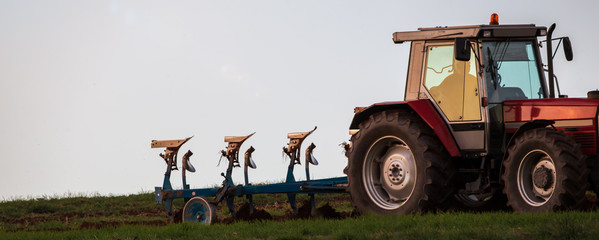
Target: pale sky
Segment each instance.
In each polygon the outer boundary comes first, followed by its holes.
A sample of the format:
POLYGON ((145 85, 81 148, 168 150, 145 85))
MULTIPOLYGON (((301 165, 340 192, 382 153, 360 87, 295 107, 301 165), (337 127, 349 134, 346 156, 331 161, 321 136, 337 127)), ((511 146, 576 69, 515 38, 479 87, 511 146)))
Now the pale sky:
MULTIPOLYGON (((78 1, 0 1, 0 129, 1 175, 0 200, 47 195, 60 196, 70 193, 116 195, 151 191, 162 184, 165 163, 157 156, 162 150, 149 148, 152 139, 179 139, 195 135, 181 150, 181 154, 190 149, 194 152, 192 162, 198 171, 188 175, 188 181, 194 188, 220 185, 226 164, 217 167, 220 150, 225 149, 224 136, 257 133, 244 144, 242 152, 251 145, 255 147, 254 159, 259 168, 250 172, 250 182, 273 182, 284 180, 288 162, 281 156, 288 132, 307 131, 318 125, 318 130, 306 140, 305 147, 312 141, 317 145, 314 153, 321 165, 312 168, 312 178, 342 176, 346 161, 340 143, 349 140, 348 128, 353 115, 353 108, 383 101, 403 100, 409 45, 392 43, 392 32, 411 31, 421 27, 487 24, 491 13, 498 12, 500 23, 549 25, 557 22, 555 37, 569 36, 573 43, 574 61, 566 62, 561 51, 557 54, 555 66, 562 92, 571 96, 586 96, 587 91, 599 88, 596 71, 599 53, 597 23, 598 1, 417 1, 78 1)), ((303 166, 296 166, 296 178, 305 179, 303 166)), ((242 169, 235 169, 234 181, 242 183, 242 169)), ((181 186, 180 172, 175 171, 172 178, 175 185, 181 186)))

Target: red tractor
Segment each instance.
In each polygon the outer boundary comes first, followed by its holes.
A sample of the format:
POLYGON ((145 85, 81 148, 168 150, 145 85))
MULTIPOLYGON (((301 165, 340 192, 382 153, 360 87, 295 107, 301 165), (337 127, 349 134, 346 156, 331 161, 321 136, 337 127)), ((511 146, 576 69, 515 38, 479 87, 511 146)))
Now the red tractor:
POLYGON ((586 190, 599 188, 599 173, 597 169, 598 133, 598 91, 590 91, 588 99, 570 98, 555 91, 557 80, 553 73, 553 41, 562 45, 568 62, 573 58, 569 38, 551 38, 555 24, 548 28, 534 25, 499 25, 495 13, 489 25, 423 28, 410 32, 395 32, 392 37, 395 43, 411 42, 411 47, 404 101, 378 103, 365 108, 357 107, 350 127, 351 141, 347 149, 348 164, 344 171, 348 177, 348 188, 354 205, 359 212, 390 213, 409 213, 431 211, 453 202, 465 207, 480 209, 499 203, 519 212, 537 212, 580 208, 586 201, 586 190), (547 66, 542 63, 540 47, 546 49, 547 66))

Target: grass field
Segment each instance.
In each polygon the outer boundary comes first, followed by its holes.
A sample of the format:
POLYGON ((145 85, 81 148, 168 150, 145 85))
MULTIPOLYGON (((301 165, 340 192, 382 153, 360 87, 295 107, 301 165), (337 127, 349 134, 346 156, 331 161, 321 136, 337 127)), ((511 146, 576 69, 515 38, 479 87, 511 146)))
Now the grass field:
MULTIPOLYGON (((35 199, 0 202, 0 239, 599 239, 599 213, 595 211, 530 214, 518 214, 509 212, 473 213, 451 212, 436 214, 397 216, 370 216, 348 217, 338 220, 327 219, 318 217, 311 219, 295 219, 290 215, 284 195, 255 195, 256 205, 272 214, 275 220, 268 221, 221 223, 210 226, 204 226, 193 224, 168 224, 161 205, 154 203, 152 194, 139 194, 138 195, 107 197, 70 197, 58 199, 35 199)), ((328 203, 345 216, 349 216, 352 209, 347 195, 341 194, 316 196, 320 205, 328 203)), ((226 222, 226 207, 219 206, 220 222, 226 222)), ((244 199, 238 198, 237 206, 243 205, 244 199)), ((183 202, 177 202, 176 207, 180 208, 183 202)))

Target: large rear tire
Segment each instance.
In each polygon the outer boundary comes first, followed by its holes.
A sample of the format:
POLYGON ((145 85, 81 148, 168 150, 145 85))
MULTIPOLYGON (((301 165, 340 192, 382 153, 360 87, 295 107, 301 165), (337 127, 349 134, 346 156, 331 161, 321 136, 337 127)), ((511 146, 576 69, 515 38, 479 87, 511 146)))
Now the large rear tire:
POLYGON ((550 128, 537 128, 525 132, 516 138, 514 142, 508 149, 508 156, 503 163, 504 171, 502 178, 504 185, 504 192, 508 199, 508 205, 518 212, 545 212, 566 209, 578 209, 586 202, 585 192, 588 187, 588 170, 582 152, 577 144, 563 133, 550 128))
POLYGON ((453 193, 453 183, 454 169, 448 154, 432 130, 414 113, 405 111, 384 111, 372 115, 359 125, 359 131, 352 136, 348 164, 344 171, 348 176, 348 189, 352 199, 352 203, 359 213, 393 214, 398 213, 419 213, 433 210, 447 201, 453 193))

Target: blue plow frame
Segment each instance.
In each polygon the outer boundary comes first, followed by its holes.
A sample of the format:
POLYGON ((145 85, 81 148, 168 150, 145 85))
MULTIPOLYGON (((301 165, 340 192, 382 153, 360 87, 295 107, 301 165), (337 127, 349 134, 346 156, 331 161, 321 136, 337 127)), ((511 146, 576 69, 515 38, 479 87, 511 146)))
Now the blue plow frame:
POLYGON ((284 153, 291 159, 287 171, 286 181, 282 183, 261 185, 251 185, 248 180, 248 168, 256 168, 251 156, 255 148, 251 147, 245 152, 244 175, 245 184, 235 185, 232 178, 232 172, 235 167, 241 167, 239 163, 239 150, 242 143, 254 134, 240 137, 224 137, 228 145, 227 149, 222 151, 222 156, 228 160, 228 166, 226 172, 221 174, 224 178, 221 188, 205 188, 191 189, 186 180, 186 171, 195 172, 195 168, 189 163, 189 157, 193 154, 190 150, 182 157, 182 189, 173 189, 170 178, 172 170, 179 170, 177 166, 177 153, 180 147, 192 137, 180 140, 152 141, 151 148, 166 148, 165 153, 160 155, 165 161, 167 166, 162 187, 155 187, 155 202, 163 204, 171 222, 175 222, 172 204, 174 199, 183 199, 187 206, 192 198, 201 197, 206 199, 209 205, 218 205, 221 201, 226 200, 227 206, 233 218, 235 218, 234 197, 246 197, 249 201, 250 213, 254 212, 252 195, 259 194, 286 194, 288 198, 291 209, 297 214, 296 194, 308 194, 310 198, 311 210, 315 209, 314 194, 333 193, 347 193, 346 188, 348 182, 347 177, 340 177, 310 180, 309 165, 319 164, 311 153, 316 146, 312 143, 306 150, 305 171, 307 181, 296 181, 293 171, 295 165, 301 164, 300 159, 301 144, 306 137, 316 130, 316 126, 312 131, 300 133, 291 133, 287 135, 290 140, 288 146, 283 148, 284 153))
MULTIPOLYGON (((234 196, 241 197, 246 195, 261 194, 292 193, 299 194, 332 193, 346 193, 345 185, 347 184, 347 177, 336 177, 332 178, 306 181, 300 181, 288 183, 282 183, 262 185, 249 185, 247 186, 239 185, 234 188, 234 196)), ((155 199, 157 203, 163 203, 169 200, 183 198, 191 198, 199 196, 208 197, 216 197, 221 188, 182 189, 178 190, 173 189, 169 189, 162 187, 155 187, 155 199)))

